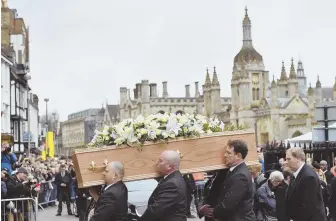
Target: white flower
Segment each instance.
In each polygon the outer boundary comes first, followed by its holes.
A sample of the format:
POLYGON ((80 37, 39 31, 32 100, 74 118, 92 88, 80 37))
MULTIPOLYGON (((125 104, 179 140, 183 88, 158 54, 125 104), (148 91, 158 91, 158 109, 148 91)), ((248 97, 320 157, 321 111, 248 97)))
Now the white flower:
POLYGON ((175 138, 178 134, 181 129, 181 125, 178 123, 176 118, 170 118, 167 123, 166 127, 166 131, 168 132, 170 137, 175 138))
POLYGON ((90 146, 94 146, 110 144, 113 140, 113 144, 117 145, 138 143, 144 141, 140 139, 146 135, 146 140, 154 140, 160 137, 165 139, 177 137, 182 130, 186 136, 193 136, 205 133, 211 134, 213 131, 217 131, 219 130, 224 131, 226 125, 215 117, 209 119, 205 116, 192 114, 183 114, 165 113, 163 114, 159 113, 157 114, 150 114, 149 116, 145 117, 141 115, 134 119, 129 118, 122 121, 118 124, 111 127, 105 126, 101 131, 95 130, 95 135, 89 145, 90 146), (203 128, 205 125, 208 129, 205 132, 203 128))
POLYGON ((221 120, 220 126, 219 126, 222 131, 224 131, 225 125, 221 120))
POLYGON ((157 130, 160 126, 161 125, 157 122, 155 121, 151 121, 153 122, 150 122, 144 126, 148 129, 148 130, 153 131, 157 130))
POLYGON ((178 114, 176 118, 179 120, 177 121, 183 125, 187 124, 188 122, 189 124, 189 117, 186 115, 182 115, 178 114))
POLYGON ((109 133, 109 128, 110 130, 109 126, 106 126, 105 124, 103 131, 102 130, 102 135, 108 135, 109 133))
POLYGON ((211 119, 209 123, 209 126, 213 128, 217 127, 219 125, 219 121, 216 117, 215 119, 211 119))
POLYGON ((124 137, 120 137, 118 138, 114 141, 116 145, 120 145, 124 143, 126 139, 124 137))
POLYGON ((135 136, 134 131, 132 127, 130 127, 125 129, 125 134, 124 132, 123 136, 126 140, 128 144, 130 144, 135 142, 139 139, 135 136))
POLYGON ((139 115, 135 121, 135 123, 139 124, 143 124, 145 120, 145 118, 141 115, 139 115))
POLYGON ((166 131, 162 131, 162 135, 165 139, 169 137, 169 133, 166 131))
POLYGON ((207 134, 212 134, 213 132, 209 129, 207 132, 207 134))
POLYGON ((189 128, 189 130, 200 134, 204 133, 203 129, 203 125, 199 123, 197 123, 195 124, 189 128))
POLYGON ((154 140, 156 137, 156 132, 154 131, 148 131, 148 138, 154 140))

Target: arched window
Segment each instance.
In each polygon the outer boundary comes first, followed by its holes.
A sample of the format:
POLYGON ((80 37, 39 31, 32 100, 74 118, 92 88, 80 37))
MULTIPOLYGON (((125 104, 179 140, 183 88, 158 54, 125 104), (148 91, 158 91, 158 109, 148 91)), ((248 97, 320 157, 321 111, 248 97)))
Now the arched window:
POLYGON ((177 116, 179 114, 182 115, 185 113, 181 110, 178 110, 176 113, 177 116))
POLYGON ((298 130, 294 132, 292 136, 292 138, 300 136, 303 134, 301 131, 298 130))
POLYGON ((165 112, 161 110, 157 113, 164 114, 165 112))
POLYGON ((256 100, 260 100, 260 92, 259 88, 257 88, 256 93, 256 100))
POLYGON ((256 100, 256 91, 254 87, 252 90, 253 101, 256 100))

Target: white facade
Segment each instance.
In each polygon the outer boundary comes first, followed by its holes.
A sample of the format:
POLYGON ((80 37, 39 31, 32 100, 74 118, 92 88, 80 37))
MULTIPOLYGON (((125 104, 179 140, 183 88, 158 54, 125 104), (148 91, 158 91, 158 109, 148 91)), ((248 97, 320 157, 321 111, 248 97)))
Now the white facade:
POLYGON ((185 85, 185 96, 177 97, 169 97, 168 88, 168 82, 162 82, 163 88, 162 96, 159 96, 157 92, 157 83, 151 83, 147 80, 142 80, 142 82, 137 84, 133 91, 135 96, 131 97, 130 89, 123 87, 120 88, 120 120, 137 117, 138 115, 142 115, 146 116, 153 113, 166 112, 174 113, 179 112, 192 114, 195 113, 203 114, 207 116, 216 115, 227 112, 232 99, 228 97, 220 97, 220 86, 215 68, 214 68, 212 81, 209 72, 207 69, 205 84, 203 85, 203 95, 200 94, 199 83, 195 82, 195 95, 190 95, 190 85, 185 85))
POLYGON ((76 118, 78 119, 74 119, 63 122, 62 127, 62 134, 63 148, 70 148, 77 147, 85 145, 85 135, 84 137, 85 129, 84 125, 85 119, 86 118, 76 118))
MULTIPOLYGON (((16 58, 18 59, 17 63, 26 65, 25 60, 26 62, 26 56, 25 47, 26 49, 25 42, 25 38, 24 34, 12 34, 11 37, 11 42, 13 46, 14 52, 15 50, 16 58)), ((25 31, 22 32, 25 33, 25 31)))
POLYGON ((10 107, 10 68, 13 64, 10 60, 5 57, 5 56, 1 55, 1 133, 5 133, 9 134, 11 133, 10 116, 11 118, 10 107))
MULTIPOLYGON (((32 98, 30 101, 29 112, 30 136, 31 149, 33 147, 38 147, 39 129, 39 119, 38 115, 39 111, 37 105, 32 102, 32 98)), ((25 130, 24 133, 24 141, 27 142, 28 142, 28 131, 25 130)), ((28 124, 27 127, 25 128, 28 128, 28 124)))

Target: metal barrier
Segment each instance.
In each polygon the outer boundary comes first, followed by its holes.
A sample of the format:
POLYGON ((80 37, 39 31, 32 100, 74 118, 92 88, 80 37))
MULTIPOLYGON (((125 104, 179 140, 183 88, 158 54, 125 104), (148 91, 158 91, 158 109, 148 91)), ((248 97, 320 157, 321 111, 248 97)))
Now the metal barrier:
POLYGON ((37 215, 38 207, 37 198, 17 198, 13 199, 2 199, 1 202, 1 220, 8 221, 36 221, 37 219, 37 215))
MULTIPOLYGON (((57 187, 53 180, 52 182, 51 180, 50 185, 49 182, 41 183, 40 186, 40 190, 38 194, 38 207, 43 210, 46 207, 50 206, 57 205, 58 201, 57 200, 57 187)), ((70 198, 72 202, 73 201, 75 200, 75 193, 73 184, 72 183, 71 190, 71 194, 70 198)), ((76 213, 76 207, 75 203, 71 203, 73 212, 76 213)))

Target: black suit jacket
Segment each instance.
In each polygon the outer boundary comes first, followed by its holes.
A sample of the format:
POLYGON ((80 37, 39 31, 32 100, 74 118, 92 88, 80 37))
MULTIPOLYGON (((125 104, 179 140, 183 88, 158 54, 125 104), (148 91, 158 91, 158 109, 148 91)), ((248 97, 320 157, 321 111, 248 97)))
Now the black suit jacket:
POLYGON ((315 171, 309 166, 305 164, 300 171, 295 179, 290 184, 287 191, 286 198, 286 210, 289 217, 294 221, 326 221, 326 217, 319 177, 315 171))
POLYGON ((223 181, 222 187, 218 193, 218 201, 216 206, 214 209, 213 215, 216 220, 235 221, 255 221, 256 219, 255 215, 253 211, 254 191, 253 180, 248 168, 244 162, 234 168, 232 171, 228 173, 228 177, 223 181))
POLYGON ((57 198, 59 199, 60 195, 65 193, 68 194, 69 198, 71 196, 71 192, 72 178, 70 172, 66 171, 64 177, 62 177, 60 172, 55 175, 55 183, 57 187, 57 198), (67 185, 64 187, 61 186, 62 182, 63 183, 67 185))
MULTIPOLYGON (((222 187, 223 183, 227 177, 227 176, 229 169, 223 169, 215 172, 215 174, 205 183, 204 188, 204 196, 198 207, 197 208, 196 207, 199 218, 201 218, 205 215, 200 213, 200 208, 204 205, 210 205, 211 208, 214 208, 217 204, 220 190, 222 187)), ((205 217, 204 220, 207 221, 214 221, 214 219, 209 217, 205 217)))
POLYGON ((121 180, 106 189, 102 193, 97 201, 95 205, 95 209, 94 214, 89 221, 123 221, 127 220, 128 206, 128 191, 126 186, 121 180))
POLYGON ((332 179, 330 190, 331 190, 331 194, 329 203, 329 205, 330 203, 329 208, 331 211, 332 216, 335 221, 336 219, 336 177, 332 179))
POLYGON ((332 181, 332 180, 334 177, 333 173, 328 170, 326 171, 324 171, 324 172, 326 179, 327 184, 330 185, 332 181))
POLYGON ((142 221, 186 221, 187 219, 186 202, 187 204, 187 190, 186 183, 179 171, 176 171, 167 176, 165 179, 161 180, 149 199, 148 206, 146 210, 139 220, 142 221))

